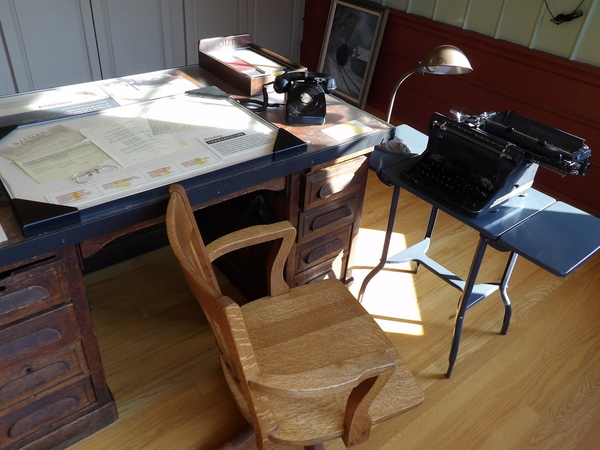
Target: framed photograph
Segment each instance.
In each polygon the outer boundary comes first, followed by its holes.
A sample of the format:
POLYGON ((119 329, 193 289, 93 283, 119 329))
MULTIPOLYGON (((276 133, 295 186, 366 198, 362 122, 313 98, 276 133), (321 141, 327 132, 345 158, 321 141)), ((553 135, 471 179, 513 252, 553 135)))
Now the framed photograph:
POLYGON ((360 108, 364 108, 366 101, 388 13, 388 9, 380 5, 367 1, 359 0, 332 0, 326 31, 319 62, 318 71, 326 73, 334 77, 337 84, 336 95, 360 108))

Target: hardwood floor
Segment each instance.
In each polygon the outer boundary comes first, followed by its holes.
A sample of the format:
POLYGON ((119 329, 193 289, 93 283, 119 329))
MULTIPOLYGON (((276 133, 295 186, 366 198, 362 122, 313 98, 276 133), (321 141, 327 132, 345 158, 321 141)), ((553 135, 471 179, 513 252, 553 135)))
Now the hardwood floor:
MULTIPOLYGON (((458 292, 422 268, 416 276, 392 267, 375 276, 365 294, 364 305, 381 322, 425 392, 426 400, 420 407, 374 428, 369 441, 355 448, 367 450, 508 449, 600 449, 600 255, 595 256, 567 278, 558 278, 520 258, 508 289, 515 310, 507 336, 499 335, 503 309, 498 293, 468 310, 459 356, 451 379, 444 378, 458 292)), ((86 283, 93 305, 93 318, 109 385, 115 397, 120 417, 117 422, 74 446, 70 450, 159 449, 163 450, 212 449, 245 426, 222 379, 213 337, 173 258, 168 247, 86 276, 86 283)), ((350 289, 356 294, 366 273, 378 262, 392 190, 370 175, 354 267, 355 282, 350 289)), ((429 255, 461 277, 466 277, 478 235, 445 214, 440 214, 429 255)), ((392 250, 397 250, 421 240, 429 211, 427 204, 402 191, 392 250)), ((507 255, 488 248, 479 281, 499 281, 507 255)), ((324 444, 327 450, 344 449, 341 439, 324 444)))

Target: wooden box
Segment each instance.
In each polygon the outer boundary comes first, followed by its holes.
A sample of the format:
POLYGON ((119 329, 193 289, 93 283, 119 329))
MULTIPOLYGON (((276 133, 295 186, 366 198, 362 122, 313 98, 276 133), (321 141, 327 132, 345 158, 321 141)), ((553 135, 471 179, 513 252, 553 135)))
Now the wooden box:
POLYGON ((306 71, 306 68, 269 50, 254 44, 249 34, 242 34, 232 36, 203 39, 199 41, 199 65, 241 91, 244 95, 253 96, 261 93, 263 85, 270 83, 280 74, 293 71, 306 71))

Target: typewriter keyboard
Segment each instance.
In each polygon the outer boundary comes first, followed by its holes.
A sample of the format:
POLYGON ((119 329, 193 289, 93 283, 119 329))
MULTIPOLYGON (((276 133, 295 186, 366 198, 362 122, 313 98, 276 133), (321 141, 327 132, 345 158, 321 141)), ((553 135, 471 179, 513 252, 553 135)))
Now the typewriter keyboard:
POLYGON ((476 211, 481 210, 493 196, 495 189, 494 184, 487 178, 478 173, 458 164, 439 154, 433 154, 421 160, 409 169, 411 178, 418 184, 433 191, 433 193, 454 203, 476 211))

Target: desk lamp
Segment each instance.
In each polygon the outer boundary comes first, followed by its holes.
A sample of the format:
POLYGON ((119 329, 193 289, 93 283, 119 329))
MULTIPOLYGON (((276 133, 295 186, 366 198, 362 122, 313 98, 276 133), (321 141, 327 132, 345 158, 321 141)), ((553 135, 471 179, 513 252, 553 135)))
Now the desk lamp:
MULTIPOLYGON (((449 75, 463 74, 471 72, 472 68, 467 58, 461 50, 454 46, 448 45, 444 45, 433 48, 418 65, 418 66, 407 72, 398 80, 392 92, 388 109, 387 118, 387 122, 390 122, 396 94, 400 86, 408 77, 414 73, 449 75)), ((394 137, 393 139, 378 146, 378 149, 387 153, 400 154, 410 153, 410 149, 404 141, 398 137, 394 137)))
POLYGON ((435 48, 427 54, 423 60, 413 69, 404 74, 398 81, 393 89, 388 109, 387 122, 390 122, 396 94, 400 86, 408 77, 414 73, 448 75, 463 74, 471 72, 472 68, 467 58, 461 50, 454 46, 448 45, 442 45, 435 48))

